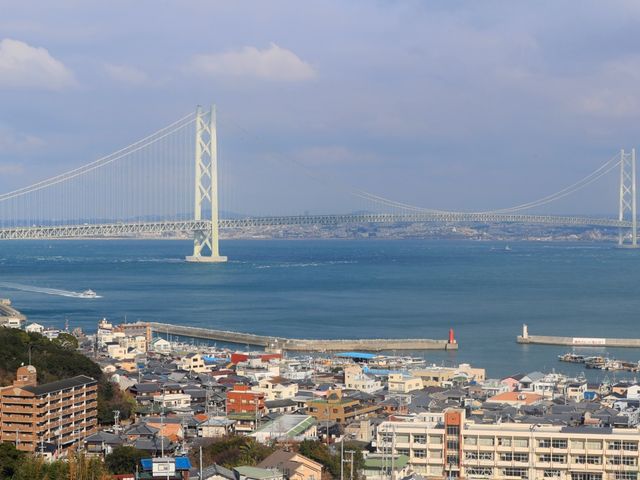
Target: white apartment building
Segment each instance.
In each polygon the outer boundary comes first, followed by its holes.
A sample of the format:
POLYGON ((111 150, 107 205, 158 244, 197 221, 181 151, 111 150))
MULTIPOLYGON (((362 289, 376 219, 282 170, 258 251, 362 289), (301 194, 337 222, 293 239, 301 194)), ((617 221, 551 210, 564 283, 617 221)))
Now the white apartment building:
POLYGON ((378 428, 376 444, 379 453, 385 454, 408 455, 412 470, 429 478, 498 479, 508 480, 523 479, 531 480, 546 479, 571 480, 638 480, 640 430, 585 427, 571 427, 509 423, 493 424, 476 424, 466 420, 462 410, 450 409, 438 418, 416 417, 413 421, 383 422, 378 428))
POLYGON ((369 375, 363 373, 363 371, 361 367, 357 365, 349 365, 344 368, 344 384, 347 389, 352 389, 367 393, 372 393, 381 390, 383 387, 382 382, 369 375))

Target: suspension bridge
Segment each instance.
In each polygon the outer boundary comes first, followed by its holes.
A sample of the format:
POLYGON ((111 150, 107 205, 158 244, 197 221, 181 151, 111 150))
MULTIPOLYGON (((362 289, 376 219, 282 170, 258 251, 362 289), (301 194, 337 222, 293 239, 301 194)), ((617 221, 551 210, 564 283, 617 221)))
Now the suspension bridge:
POLYGON ((394 201, 362 190, 350 189, 349 194, 391 212, 321 215, 257 216, 220 218, 216 113, 214 106, 205 111, 198 107, 195 112, 132 144, 109 155, 82 166, 22 188, 0 195, 0 240, 104 238, 120 238, 134 235, 157 236, 179 233, 193 234, 193 253, 185 258, 191 262, 224 262, 227 258, 219 254, 220 229, 301 225, 326 225, 429 222, 448 223, 509 223, 610 228, 618 229, 618 245, 637 248, 636 175, 635 148, 629 152, 621 151, 587 176, 557 192, 534 201, 498 210, 479 212, 460 212, 429 209, 394 201), (617 218, 528 214, 522 212, 554 202, 586 187, 614 170, 620 174, 618 214, 617 218))

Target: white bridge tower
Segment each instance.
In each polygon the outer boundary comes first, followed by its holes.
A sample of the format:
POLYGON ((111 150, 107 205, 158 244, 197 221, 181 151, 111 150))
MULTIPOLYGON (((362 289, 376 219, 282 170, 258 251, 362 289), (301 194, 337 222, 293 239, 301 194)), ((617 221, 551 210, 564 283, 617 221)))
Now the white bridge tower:
POLYGON ((196 135, 195 144, 195 201, 194 220, 210 220, 208 227, 194 232, 194 246, 193 255, 185 258, 190 262, 206 262, 213 263, 226 261, 227 257, 219 255, 219 228, 217 158, 217 139, 215 106, 211 105, 209 112, 205 112, 198 106, 196 111, 195 126, 196 135))
POLYGON ((630 248, 637 248, 637 222, 636 199, 636 157, 635 148, 633 148, 630 153, 621 150, 620 171, 619 210, 619 221, 627 220, 631 221, 631 229, 630 244, 625 244, 627 237, 621 228, 619 231, 618 245, 630 248))

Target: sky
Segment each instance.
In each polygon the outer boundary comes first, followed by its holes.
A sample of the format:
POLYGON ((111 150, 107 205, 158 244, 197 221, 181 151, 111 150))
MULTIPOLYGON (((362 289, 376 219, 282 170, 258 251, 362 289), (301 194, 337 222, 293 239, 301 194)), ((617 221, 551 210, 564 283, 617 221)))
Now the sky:
MULTIPOLYGON (((373 0, 245 1, 10 1, 0 0, 0 193, 90 162, 166 125, 202 104, 216 103, 219 114, 220 155, 229 177, 229 209, 249 213, 343 212, 361 207, 332 186, 321 185, 295 169, 300 165, 317 176, 420 207, 472 211, 503 208, 548 195, 587 175, 622 149, 637 145, 640 103, 640 1, 410 1, 373 0)), ((584 191, 540 211, 560 213, 612 214, 618 205, 615 173, 584 191)))

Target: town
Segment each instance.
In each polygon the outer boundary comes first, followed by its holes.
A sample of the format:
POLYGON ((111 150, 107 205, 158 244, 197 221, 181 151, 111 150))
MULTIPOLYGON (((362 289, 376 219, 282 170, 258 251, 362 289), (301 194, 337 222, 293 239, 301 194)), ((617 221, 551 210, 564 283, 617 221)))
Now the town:
POLYGON ((239 480, 316 480, 334 478, 395 479, 446 478, 553 478, 577 480, 637 480, 640 434, 640 385, 635 382, 605 382, 593 385, 582 376, 573 379, 559 373, 519 372, 504 378, 487 378, 484 368, 467 364, 452 366, 430 365, 423 358, 362 352, 303 355, 272 349, 252 351, 196 343, 188 339, 153 336, 149 324, 139 322, 116 325, 103 318, 94 333, 48 329, 30 322, 5 300, 1 321, 5 331, 23 331, 31 341, 57 342, 77 350, 97 365, 113 396, 121 398, 123 407, 111 410, 99 406, 98 379, 83 374, 40 384, 37 368, 30 364, 20 366, 0 392, 0 441, 18 452, 48 463, 77 461, 78 456, 107 466, 117 478, 151 478, 239 480))

